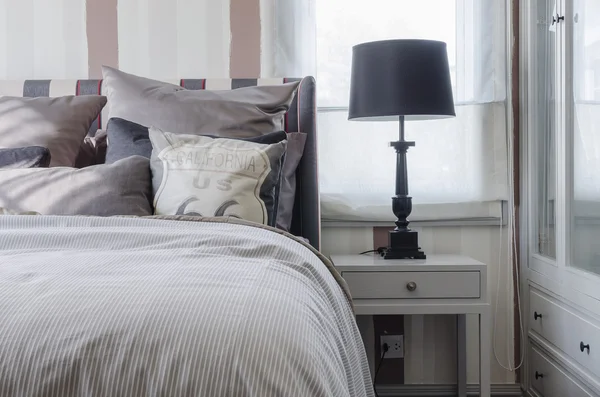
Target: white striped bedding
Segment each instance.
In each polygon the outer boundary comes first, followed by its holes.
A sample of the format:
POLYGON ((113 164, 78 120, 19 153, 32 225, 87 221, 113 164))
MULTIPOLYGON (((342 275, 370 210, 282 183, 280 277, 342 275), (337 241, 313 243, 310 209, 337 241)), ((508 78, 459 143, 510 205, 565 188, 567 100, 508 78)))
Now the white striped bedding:
POLYGON ((343 283, 328 261, 304 244, 269 228, 206 220, 193 222, 164 219, 26 216, 0 216, 0 397, 139 396, 374 396, 364 349, 343 283))

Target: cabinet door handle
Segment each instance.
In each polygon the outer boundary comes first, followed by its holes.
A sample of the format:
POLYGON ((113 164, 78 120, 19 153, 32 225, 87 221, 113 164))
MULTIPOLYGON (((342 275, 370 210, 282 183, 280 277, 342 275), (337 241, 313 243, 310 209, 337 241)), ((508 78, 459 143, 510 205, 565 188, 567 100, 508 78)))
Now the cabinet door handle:
POLYGON ((554 24, 564 20, 566 18, 563 16, 559 16, 557 13, 556 18, 554 15, 552 18, 552 25, 554 25, 554 24))
POLYGON ((407 283, 406 288, 411 292, 416 290, 417 289, 417 285, 416 283, 411 281, 412 282, 407 283))
POLYGON ((540 378, 543 378, 544 377, 543 373, 539 373, 538 371, 535 371, 535 378, 536 380, 540 378))
POLYGON ((542 314, 538 314, 536 310, 534 313, 534 320, 538 320, 536 319, 541 318, 543 317, 542 314))
POLYGON ((583 352, 587 349, 587 352, 589 355, 590 351, 590 345, 588 344, 584 344, 584 343, 582 340, 580 343, 580 351, 583 352))

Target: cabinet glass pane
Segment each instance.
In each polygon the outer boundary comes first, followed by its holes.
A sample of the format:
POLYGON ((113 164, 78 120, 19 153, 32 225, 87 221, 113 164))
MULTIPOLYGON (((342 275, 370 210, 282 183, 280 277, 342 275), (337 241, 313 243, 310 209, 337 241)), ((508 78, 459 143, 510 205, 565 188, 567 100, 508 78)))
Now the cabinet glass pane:
POLYGON ((572 33, 572 51, 573 89, 572 118, 567 132, 573 134, 573 154, 572 159, 573 184, 571 214, 571 265, 600 274, 600 0, 574 0, 572 15, 566 26, 572 33))
POLYGON ((535 81, 533 112, 536 116, 534 136, 534 159, 531 178, 535 181, 534 192, 535 199, 533 208, 536 218, 534 234, 534 249, 536 253, 555 259, 555 229, 554 225, 555 213, 554 205, 556 184, 555 157, 555 134, 556 130, 555 115, 555 100, 556 76, 554 60, 556 55, 556 25, 552 23, 552 16, 555 11, 555 0, 537 0, 535 10, 532 16, 535 20, 531 25, 536 27, 534 34, 534 47, 536 52, 531 70, 536 71, 530 74, 535 81))

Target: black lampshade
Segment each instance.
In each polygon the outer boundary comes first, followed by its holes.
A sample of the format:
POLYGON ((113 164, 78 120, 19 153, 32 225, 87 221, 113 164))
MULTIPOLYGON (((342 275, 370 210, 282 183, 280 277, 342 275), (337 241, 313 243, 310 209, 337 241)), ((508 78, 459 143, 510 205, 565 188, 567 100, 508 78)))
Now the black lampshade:
POLYGON ((455 113, 449 66, 445 42, 429 40, 386 40, 360 44, 353 47, 349 115, 349 119, 360 120, 398 120, 398 116, 405 116, 405 120, 421 120, 454 117, 455 113))

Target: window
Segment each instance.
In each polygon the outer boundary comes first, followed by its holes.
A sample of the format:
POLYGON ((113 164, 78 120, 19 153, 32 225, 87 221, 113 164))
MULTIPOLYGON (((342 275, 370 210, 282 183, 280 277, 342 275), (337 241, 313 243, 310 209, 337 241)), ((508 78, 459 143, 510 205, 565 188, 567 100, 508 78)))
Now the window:
POLYGON ((598 204, 600 200, 600 177, 597 171, 600 164, 600 140, 598 118, 598 110, 600 102, 600 2, 593 0, 578 0, 573 3, 573 41, 572 45, 573 55, 573 89, 574 97, 573 108, 574 112, 573 133, 574 138, 573 169, 574 198, 576 202, 573 209, 576 214, 584 216, 597 216, 600 212, 598 204))
POLYGON ((576 81, 574 89, 576 102, 600 102, 600 3, 596 1, 586 0, 577 0, 574 4, 574 40, 573 55, 575 72, 574 77, 576 81))
POLYGON ((390 197, 394 194, 395 154, 387 143, 397 139, 398 123, 358 123, 347 120, 351 51, 353 45, 367 41, 396 38, 420 38, 440 40, 447 43, 457 112, 457 118, 437 121, 406 122, 407 139, 416 141, 416 147, 409 150, 408 159, 409 187, 415 208, 411 219, 444 218, 490 216, 491 207, 486 203, 507 199, 506 100, 506 3, 495 0, 371 0, 367 3, 359 0, 316 0, 316 40, 317 44, 316 71, 319 114, 320 171, 323 214, 325 219, 349 220, 393 220, 390 207, 390 197))
POLYGON ((299 75, 314 74, 317 80, 320 186, 323 219, 331 220, 394 221, 390 198, 394 194, 395 176, 395 153, 388 143, 398 139, 398 122, 355 122, 347 120, 352 45, 367 41, 395 38, 421 38, 441 40, 447 42, 457 114, 456 118, 432 121, 406 122, 406 138, 416 142, 416 146, 408 151, 409 190, 414 202, 411 220, 472 218, 498 216, 501 208, 500 201, 508 199, 507 176, 507 40, 507 2, 499 0, 306 0, 287 1, 261 0, 263 27, 263 75, 299 75))

